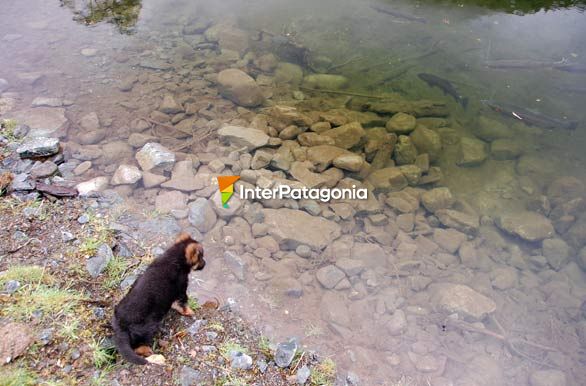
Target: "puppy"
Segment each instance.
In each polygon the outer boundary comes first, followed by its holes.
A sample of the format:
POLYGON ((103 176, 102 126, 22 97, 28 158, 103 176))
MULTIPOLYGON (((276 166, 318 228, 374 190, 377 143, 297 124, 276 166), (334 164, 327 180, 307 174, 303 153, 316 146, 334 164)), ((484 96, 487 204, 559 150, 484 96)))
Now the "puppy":
POLYGON ((148 362, 144 357, 152 355, 151 347, 155 335, 163 318, 172 307, 184 316, 191 316, 195 313, 187 306, 188 297, 186 292, 188 284, 188 276, 191 270, 202 270, 205 266, 204 253, 202 245, 195 241, 186 233, 181 233, 173 245, 160 257, 154 260, 145 271, 135 282, 128 293, 115 308, 112 324, 116 346, 123 357, 131 363, 143 365, 148 362))

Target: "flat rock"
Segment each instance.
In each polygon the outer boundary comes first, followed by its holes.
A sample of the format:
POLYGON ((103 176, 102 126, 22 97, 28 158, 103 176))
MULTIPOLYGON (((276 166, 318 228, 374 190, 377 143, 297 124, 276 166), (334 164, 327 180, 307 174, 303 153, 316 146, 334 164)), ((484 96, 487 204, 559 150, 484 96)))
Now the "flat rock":
POLYGON ((32 101, 31 106, 34 107, 59 107, 63 106, 63 101, 61 98, 47 97, 37 97, 32 101))
POLYGON ((155 200, 155 207, 157 211, 163 214, 169 213, 174 210, 182 210, 186 208, 187 204, 188 196, 180 191, 173 190, 169 191, 161 191, 157 196, 155 200))
POLYGON ((158 186, 160 186, 163 182, 167 181, 167 177, 160 175, 144 171, 143 174, 142 178, 143 186, 148 189, 148 188, 152 188, 158 186))
POLYGON ((282 342, 278 344, 275 352, 274 359, 277 366, 281 368, 285 368, 289 366, 292 362, 297 352, 298 347, 297 343, 295 339, 291 339, 286 342, 282 342))
POLYGON ((447 227, 453 228, 462 232, 470 235, 474 235, 478 232, 480 224, 478 216, 463 212, 449 209, 440 209, 434 213, 438 218, 443 225, 447 227))
POLYGON ((16 150, 17 154, 22 158, 43 157, 53 155, 58 153, 60 146, 58 138, 40 137, 27 137, 24 141, 16 150))
POLYGON ((491 299, 485 296, 465 285, 448 283, 440 285, 434 296, 436 306, 441 310, 449 314, 456 313, 473 321, 481 321, 488 315, 492 313, 496 310, 496 303, 491 299))
POLYGON ((31 329, 26 325, 21 323, 9 322, 0 328, 0 357, 1 365, 8 363, 23 354, 34 340, 31 329))
POLYGON ((239 126, 226 126, 219 129, 217 133, 218 133, 219 138, 239 148, 245 147, 247 151, 250 151, 268 144, 270 137, 261 130, 239 126))
POLYGON ((531 242, 540 241, 547 238, 551 238, 555 233, 553 226, 549 219, 539 213, 526 211, 511 213, 504 214, 497 218, 496 225, 502 230, 512 235, 531 242))
POLYGON ((28 136, 33 137, 63 137, 66 133, 68 125, 68 120, 65 116, 65 110, 62 108, 36 107, 38 108, 34 108, 13 113, 11 117, 21 124, 27 125, 30 129, 28 136))
POLYGON ((279 244, 287 249, 294 249, 298 246, 304 244, 317 251, 322 250, 334 240, 340 236, 341 232, 340 226, 334 222, 320 217, 313 216, 303 211, 283 208, 281 209, 263 209, 264 221, 269 227, 269 234, 274 237, 279 244))
POLYGON ((327 289, 331 289, 335 287, 342 279, 346 278, 346 274, 340 269, 334 265, 327 265, 317 270, 316 274, 316 278, 321 285, 327 289))
POLYGON ((35 164, 31 170, 31 176, 35 178, 44 178, 49 177, 57 173, 58 167, 54 162, 46 161, 41 163, 35 164))
POLYGON ((205 186, 203 179, 196 176, 193 167, 193 163, 190 159, 176 162, 173 168, 171 179, 161 184, 162 187, 170 189, 174 189, 189 192, 201 189, 205 186))

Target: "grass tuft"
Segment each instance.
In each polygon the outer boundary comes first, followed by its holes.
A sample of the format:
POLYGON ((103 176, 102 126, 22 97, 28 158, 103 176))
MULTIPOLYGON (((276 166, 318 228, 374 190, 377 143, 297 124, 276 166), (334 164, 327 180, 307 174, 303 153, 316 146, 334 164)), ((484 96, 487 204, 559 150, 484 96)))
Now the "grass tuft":
POLYGON ((310 378, 311 385, 316 386, 329 385, 333 385, 334 379, 335 381, 336 366, 333 360, 329 358, 327 358, 313 368, 310 378))
POLYGON ((11 304, 6 305, 0 313, 15 319, 28 319, 34 311, 42 311, 43 318, 54 317, 57 315, 70 314, 74 309, 78 302, 82 297, 74 292, 66 289, 62 289, 45 285, 39 285, 32 289, 19 292, 19 297, 11 304))
POLYGON ((92 351, 93 362, 94 366, 99 369, 106 368, 114 364, 115 362, 116 356, 112 347, 107 347, 103 339, 98 341, 97 342, 95 339, 90 342, 89 346, 92 351))
POLYGON ((14 266, 5 271, 0 274, 0 285, 4 285, 7 281, 15 280, 19 281, 21 285, 28 284, 35 284, 42 283, 49 284, 52 282, 52 278, 44 272, 44 268, 39 266, 28 266, 25 265, 21 266, 14 266))
POLYGON ((37 381, 35 375, 27 369, 23 368, 12 369, 9 368, 5 369, 0 369, 0 386, 23 386, 36 385, 37 381))
POLYGON ((238 343, 233 341, 226 341, 220 345, 219 350, 221 354, 225 359, 229 359, 230 357, 230 353, 233 351, 241 352, 242 353, 247 354, 247 349, 238 343))
POLYGON ((109 261, 105 271, 105 276, 103 282, 104 288, 109 289, 114 289, 121 283, 124 278, 124 274, 128 267, 128 260, 122 257, 115 256, 109 261))

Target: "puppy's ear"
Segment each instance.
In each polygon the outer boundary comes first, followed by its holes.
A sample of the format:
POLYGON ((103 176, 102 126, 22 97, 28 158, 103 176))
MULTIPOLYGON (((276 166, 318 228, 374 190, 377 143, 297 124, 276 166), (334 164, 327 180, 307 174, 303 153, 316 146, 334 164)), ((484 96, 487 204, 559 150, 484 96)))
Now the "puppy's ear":
POLYGON ((179 234, 176 239, 175 242, 177 244, 191 240, 191 236, 186 232, 183 232, 179 234))
POLYGON ((187 262, 190 266, 194 266, 199 263, 201 258, 202 258, 203 253, 203 249, 201 245, 201 244, 194 242, 188 245, 185 250, 185 255, 187 262))

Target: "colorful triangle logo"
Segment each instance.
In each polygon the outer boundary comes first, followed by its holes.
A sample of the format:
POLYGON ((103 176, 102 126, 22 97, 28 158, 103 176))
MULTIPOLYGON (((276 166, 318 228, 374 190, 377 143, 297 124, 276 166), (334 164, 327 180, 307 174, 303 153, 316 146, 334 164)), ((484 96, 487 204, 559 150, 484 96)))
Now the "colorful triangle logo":
POLYGON ((234 192, 234 183, 240 179, 240 176, 219 176, 217 177, 219 188, 221 195, 222 206, 225 208, 229 208, 228 203, 229 200, 232 196, 234 192))

